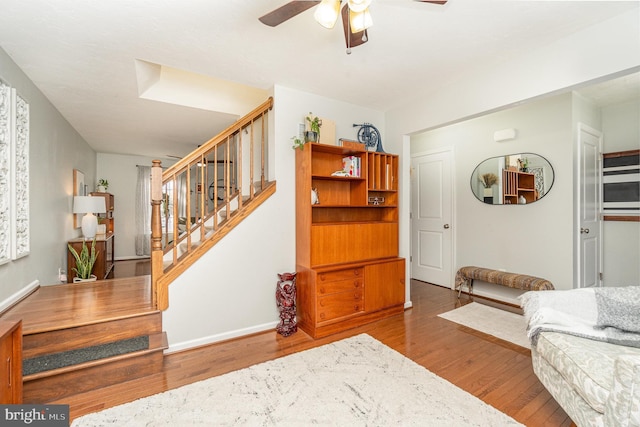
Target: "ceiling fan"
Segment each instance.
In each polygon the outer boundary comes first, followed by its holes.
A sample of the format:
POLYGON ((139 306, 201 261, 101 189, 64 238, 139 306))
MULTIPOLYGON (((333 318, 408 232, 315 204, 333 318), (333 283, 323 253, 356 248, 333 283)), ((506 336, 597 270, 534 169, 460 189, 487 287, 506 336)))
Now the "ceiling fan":
MULTIPOLYGON (((368 9, 373 0, 293 0, 259 18, 263 24, 274 27, 317 5, 314 17, 319 24, 329 29, 333 28, 339 15, 341 15, 347 50, 347 54, 351 54, 351 48, 361 45, 368 41, 368 34, 367 29, 373 24, 368 9)), ((448 0, 413 0, 420 2, 444 5, 448 0)))

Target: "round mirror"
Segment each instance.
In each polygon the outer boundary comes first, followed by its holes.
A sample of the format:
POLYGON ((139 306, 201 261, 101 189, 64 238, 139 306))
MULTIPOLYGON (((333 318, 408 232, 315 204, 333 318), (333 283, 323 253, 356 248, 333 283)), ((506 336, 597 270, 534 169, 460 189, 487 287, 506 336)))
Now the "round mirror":
POLYGON ((553 185, 554 173, 552 166, 544 157, 531 153, 520 153, 486 159, 477 166, 471 175, 471 189, 476 198, 483 203, 496 205, 509 204, 529 204, 539 200, 547 194, 553 185))

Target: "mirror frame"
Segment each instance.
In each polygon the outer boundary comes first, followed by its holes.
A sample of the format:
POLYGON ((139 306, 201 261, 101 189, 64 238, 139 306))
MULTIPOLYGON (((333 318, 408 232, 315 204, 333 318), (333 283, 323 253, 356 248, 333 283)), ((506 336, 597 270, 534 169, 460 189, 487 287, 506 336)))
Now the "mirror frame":
POLYGON ((526 204, 534 203, 545 197, 551 190, 555 181, 555 171, 550 161, 539 154, 528 152, 522 152, 490 157, 480 162, 473 170, 470 180, 470 189, 475 198, 482 203, 493 205, 526 204), (493 174, 498 181, 487 188, 483 186, 479 169, 487 162, 493 160, 497 162, 496 173, 488 172, 484 174, 493 174), (505 204, 503 200, 505 186, 513 188, 510 198, 505 204), (512 173, 507 183, 502 182, 505 171, 512 173), (490 188, 490 193, 485 194, 479 193, 490 188), (536 159, 531 165, 531 157, 536 159), (498 202, 493 202, 497 196, 498 202), (550 182, 547 188, 546 182, 550 182), (523 159, 528 161, 522 163, 523 159), (528 175, 520 175, 525 173, 528 175))

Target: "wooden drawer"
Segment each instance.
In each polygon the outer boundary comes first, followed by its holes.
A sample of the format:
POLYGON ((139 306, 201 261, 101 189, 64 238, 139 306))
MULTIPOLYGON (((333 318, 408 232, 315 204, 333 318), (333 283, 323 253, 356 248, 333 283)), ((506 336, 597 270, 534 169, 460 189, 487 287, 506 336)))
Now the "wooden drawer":
POLYGON ((319 297, 317 305, 318 322, 322 322, 335 319, 364 311, 364 302, 363 293, 360 289, 354 292, 343 292, 319 297))
POLYGON ((318 274, 318 283, 340 280, 351 279, 359 277, 363 277, 363 268, 358 268, 339 270, 324 272, 318 274))
POLYGON ((325 282, 318 282, 318 295, 334 294, 333 293, 362 290, 363 286, 363 278, 358 278, 356 279, 350 279, 337 281, 325 282))
POLYGON ((317 289, 318 295, 324 295, 343 292, 362 290, 364 281, 363 280, 364 272, 363 268, 354 268, 352 269, 346 269, 319 273, 317 279, 317 289))

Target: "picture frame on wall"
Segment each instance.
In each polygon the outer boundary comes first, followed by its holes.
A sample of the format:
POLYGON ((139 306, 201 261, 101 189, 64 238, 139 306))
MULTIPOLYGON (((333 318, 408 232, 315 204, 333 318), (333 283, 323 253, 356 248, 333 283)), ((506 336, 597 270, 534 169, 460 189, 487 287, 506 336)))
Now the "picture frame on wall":
MULTIPOLYGON (((85 177, 83 172, 77 169, 73 169, 73 196, 85 196, 86 194, 85 177)), ((74 214, 74 228, 81 228, 82 215, 78 214, 74 214)))

